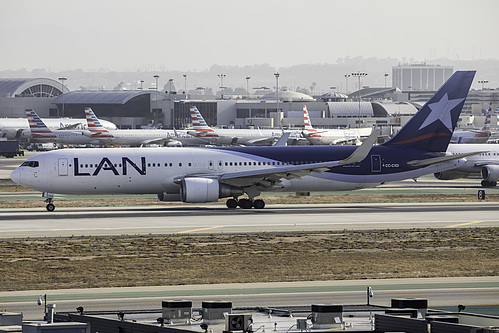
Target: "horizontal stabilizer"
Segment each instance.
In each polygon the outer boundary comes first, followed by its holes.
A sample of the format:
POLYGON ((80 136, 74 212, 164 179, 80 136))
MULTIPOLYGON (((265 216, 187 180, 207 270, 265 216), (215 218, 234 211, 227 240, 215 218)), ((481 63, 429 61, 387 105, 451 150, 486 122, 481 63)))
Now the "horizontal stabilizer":
POLYGON ((423 160, 411 161, 407 163, 408 165, 420 167, 421 166, 425 166, 438 163, 464 158, 481 154, 487 152, 485 151, 482 151, 478 152, 466 153, 454 155, 450 155, 438 157, 426 159, 423 160))

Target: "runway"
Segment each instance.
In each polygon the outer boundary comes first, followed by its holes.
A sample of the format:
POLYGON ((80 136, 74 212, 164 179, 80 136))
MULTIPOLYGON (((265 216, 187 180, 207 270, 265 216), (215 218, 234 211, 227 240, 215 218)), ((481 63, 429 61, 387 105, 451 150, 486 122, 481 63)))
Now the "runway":
POLYGON ((389 229, 431 228, 499 227, 499 204, 492 202, 470 202, 466 203, 375 204, 330 204, 270 205, 262 210, 229 210, 222 205, 176 206, 161 206, 97 208, 58 208, 56 212, 48 212, 43 209, 1 209, 0 214, 0 238, 48 237, 88 235, 96 236, 111 235, 124 235, 197 233, 208 234, 228 233, 326 231, 389 229))

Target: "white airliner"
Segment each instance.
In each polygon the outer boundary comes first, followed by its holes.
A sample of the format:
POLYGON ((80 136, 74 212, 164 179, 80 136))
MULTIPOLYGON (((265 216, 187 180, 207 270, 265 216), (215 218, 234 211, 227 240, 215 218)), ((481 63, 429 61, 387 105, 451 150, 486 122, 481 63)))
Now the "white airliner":
POLYGON ((53 131, 49 129, 39 117, 34 110, 30 109, 25 110, 29 125, 32 139, 39 142, 44 142, 64 144, 75 144, 79 145, 86 144, 99 144, 99 141, 91 138, 88 130, 59 130, 53 131))
POLYGON ((271 145, 277 141, 283 134, 283 130, 261 129, 213 129, 209 127, 196 106, 190 106, 190 113, 193 126, 193 130, 188 130, 187 133, 197 138, 202 139, 211 144, 220 145, 233 145, 256 146, 266 146, 271 145))
POLYGON ((311 123, 307 107, 303 104, 304 126, 304 130, 301 134, 313 145, 323 145, 350 144, 355 144, 360 143, 360 137, 357 131, 353 130, 335 129, 314 129, 311 123))
POLYGON ((392 139, 380 145, 373 146, 380 130, 375 131, 362 145, 322 146, 215 147, 181 148, 64 149, 39 154, 28 159, 11 173, 11 177, 15 182, 44 193, 48 212, 55 209, 53 202, 54 194, 136 194, 157 193, 159 200, 195 203, 215 202, 220 198, 229 198, 225 204, 230 208, 264 208, 265 202, 261 199, 255 199, 263 192, 329 191, 352 190, 377 186, 386 182, 419 177, 423 175, 454 169, 464 164, 466 157, 475 155, 481 152, 449 155, 445 153, 471 85, 475 71, 465 72, 456 72, 392 139), (239 199, 245 193, 248 198, 239 199))
MULTIPOLYGON (((0 137, 2 137, 10 140, 24 138, 31 138, 31 134, 27 118, 0 118, 0 137)), ((87 130, 86 119, 69 118, 43 118, 42 120, 50 130, 87 130)), ((102 121, 102 125, 107 129, 113 130, 116 129, 116 125, 108 121, 102 121)))
POLYGON ((184 130, 143 129, 108 130, 101 125, 101 120, 97 118, 91 108, 86 107, 85 112, 88 129, 93 139, 99 140, 102 144, 109 145, 122 145, 137 146, 153 144, 176 146, 181 145, 196 145, 205 144, 206 142, 202 140, 194 138, 184 130))
POLYGON ((491 135, 491 129, 490 129, 492 110, 492 106, 491 104, 488 110, 487 109, 484 125, 480 130, 455 131, 451 139, 451 143, 467 144, 482 143, 486 143, 489 139, 491 135))
POLYGON ((484 187, 491 187, 496 186, 499 179, 499 144, 450 144, 447 150, 447 155, 455 155, 472 152, 483 151, 478 155, 466 158, 466 162, 457 168, 436 173, 433 175, 440 180, 453 180, 463 178, 482 178, 481 185, 484 187))

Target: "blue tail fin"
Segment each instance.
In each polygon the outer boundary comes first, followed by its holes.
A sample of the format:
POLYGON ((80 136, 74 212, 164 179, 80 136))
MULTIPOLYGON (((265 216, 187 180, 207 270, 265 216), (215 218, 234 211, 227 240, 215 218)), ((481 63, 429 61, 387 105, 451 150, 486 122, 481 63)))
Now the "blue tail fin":
POLYGON ((407 149, 418 149, 433 152, 444 152, 446 151, 454 130, 457 124, 458 119, 474 77, 476 71, 458 71, 452 75, 436 93, 406 124, 392 139, 382 145, 391 146, 407 149))

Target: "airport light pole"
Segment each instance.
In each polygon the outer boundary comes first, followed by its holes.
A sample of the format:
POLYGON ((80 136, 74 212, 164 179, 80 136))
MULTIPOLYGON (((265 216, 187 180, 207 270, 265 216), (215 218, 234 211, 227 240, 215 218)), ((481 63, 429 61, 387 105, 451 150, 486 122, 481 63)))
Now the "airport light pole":
POLYGON ((64 117, 64 81, 68 80, 67 79, 66 77, 60 77, 59 80, 61 81, 61 85, 62 101, 62 117, 64 117))
POLYGON ((387 80, 387 77, 390 75, 387 73, 384 74, 385 84, 385 90, 387 87, 387 82, 386 84, 387 80))
POLYGON ((489 82, 488 80, 479 80, 478 83, 482 85, 482 90, 484 90, 484 84, 485 84, 489 82))
POLYGON ((223 89, 225 88, 223 84, 223 80, 226 76, 226 75, 222 73, 217 76, 220 78, 220 82, 221 96, 221 100, 223 100, 223 89))
POLYGON ((277 71, 274 75, 276 79, 276 102, 277 102, 276 106, 277 110, 277 114, 279 118, 279 125, 281 125, 281 114, 279 111, 279 77, 280 75, 277 71))
POLYGON ((345 74, 346 86, 345 92, 348 96, 348 78, 352 75, 348 74, 345 74))
POLYGON ((359 114, 358 127, 360 128, 361 107, 361 98, 360 94, 361 86, 361 78, 367 76, 367 73, 363 72, 358 72, 350 74, 354 77, 358 77, 358 94, 359 110, 359 114))
POLYGON ((155 85, 156 93, 155 104, 156 108, 155 106, 155 110, 157 113, 158 103, 158 83, 159 75, 154 75, 154 77, 156 81, 156 87, 155 85))
POLYGON ((249 76, 246 77, 247 85, 247 90, 248 100, 250 95, 249 90, 249 81, 251 77, 249 76))
POLYGON ((144 80, 140 80, 139 83, 140 81, 140 88, 138 89, 142 90, 143 88, 143 84, 144 80))
POLYGON ((187 83, 187 74, 183 74, 184 80, 184 91, 185 99, 187 99, 187 87, 186 89, 187 83))
POLYGON ((484 84, 488 83, 490 81, 486 80, 479 80, 478 83, 482 85, 482 110, 484 107, 484 84))

